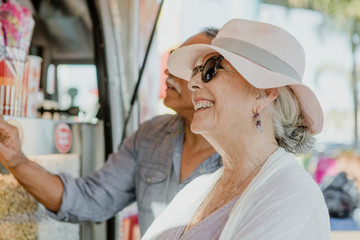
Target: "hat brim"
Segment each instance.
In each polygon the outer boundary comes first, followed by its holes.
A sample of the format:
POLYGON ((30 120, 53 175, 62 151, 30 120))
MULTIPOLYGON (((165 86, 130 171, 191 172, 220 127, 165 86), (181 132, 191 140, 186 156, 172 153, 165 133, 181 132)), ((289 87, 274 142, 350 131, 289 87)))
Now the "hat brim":
POLYGON ((275 88, 285 86, 289 86, 294 92, 297 98, 306 121, 306 124, 313 135, 320 133, 323 125, 323 113, 319 102, 317 98, 310 88, 296 80, 281 74, 272 71, 244 57, 215 46, 203 44, 196 44, 182 47, 174 51, 169 57, 167 64, 168 69, 171 74, 182 79, 189 81, 194 67, 202 64, 203 58, 210 53, 217 52, 223 56, 249 83, 255 87, 260 89, 275 88))

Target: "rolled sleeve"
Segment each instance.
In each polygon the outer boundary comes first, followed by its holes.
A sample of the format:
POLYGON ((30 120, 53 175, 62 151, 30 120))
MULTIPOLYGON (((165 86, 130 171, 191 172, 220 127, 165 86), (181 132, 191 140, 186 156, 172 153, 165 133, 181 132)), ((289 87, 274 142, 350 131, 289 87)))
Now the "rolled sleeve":
POLYGON ((47 210, 47 215, 57 220, 72 222, 83 222, 88 221, 99 222, 104 221, 115 215, 117 212, 135 201, 135 178, 137 142, 136 138, 139 133, 137 132, 125 141, 123 145, 119 151, 110 155, 104 166, 99 170, 83 178, 74 178, 65 172, 58 175, 61 179, 64 185, 64 191, 60 210, 56 213, 47 210))
POLYGON ((71 202, 75 202, 75 194, 70 194, 76 192, 76 187, 75 180, 73 177, 66 173, 60 173, 58 175, 63 183, 64 187, 64 192, 62 198, 62 203, 60 208, 58 212, 56 213, 46 209, 47 215, 54 219, 61 221, 72 222, 77 222, 76 218, 71 221, 71 219, 70 221, 68 212, 70 211, 71 207, 71 202))

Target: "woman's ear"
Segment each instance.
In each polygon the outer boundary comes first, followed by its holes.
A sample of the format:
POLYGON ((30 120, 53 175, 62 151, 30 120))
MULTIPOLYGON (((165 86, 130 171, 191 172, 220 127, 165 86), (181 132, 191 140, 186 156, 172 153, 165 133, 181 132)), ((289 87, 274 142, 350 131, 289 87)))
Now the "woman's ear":
POLYGON ((276 88, 272 88, 270 89, 266 89, 265 92, 266 92, 266 96, 268 103, 272 103, 278 96, 278 89, 276 88))
POLYGON ((271 104, 278 96, 278 89, 276 88, 272 88, 270 89, 266 89, 264 95, 260 95, 257 99, 256 110, 257 112, 261 112, 264 108, 271 104))

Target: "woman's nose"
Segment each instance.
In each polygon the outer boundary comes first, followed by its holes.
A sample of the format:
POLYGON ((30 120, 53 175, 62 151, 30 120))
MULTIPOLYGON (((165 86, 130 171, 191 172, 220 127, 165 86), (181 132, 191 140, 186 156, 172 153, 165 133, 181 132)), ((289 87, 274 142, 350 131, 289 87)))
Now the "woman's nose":
POLYGON ((199 72, 199 73, 192 77, 188 83, 188 87, 190 91, 196 91, 197 89, 201 89, 203 87, 203 83, 201 79, 201 72, 199 72))

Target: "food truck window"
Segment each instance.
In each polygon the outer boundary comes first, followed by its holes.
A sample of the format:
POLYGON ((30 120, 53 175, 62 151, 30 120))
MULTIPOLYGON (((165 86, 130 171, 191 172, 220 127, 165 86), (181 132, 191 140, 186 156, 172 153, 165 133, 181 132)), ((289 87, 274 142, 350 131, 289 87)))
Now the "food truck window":
POLYGON ((56 68, 54 64, 50 64, 48 67, 47 72, 46 88, 46 92, 50 95, 54 95, 55 93, 56 82, 56 78, 55 74, 56 74, 55 68, 56 68))
MULTIPOLYGON (((79 107, 79 112, 77 116, 71 116, 74 120, 82 122, 96 122, 96 115, 99 107, 98 100, 98 89, 95 64, 59 64, 56 68, 57 81, 58 105, 60 110, 65 111, 73 107, 79 107)), ((53 86, 50 74, 48 80, 47 88, 50 92, 56 90, 51 87, 53 86)))

